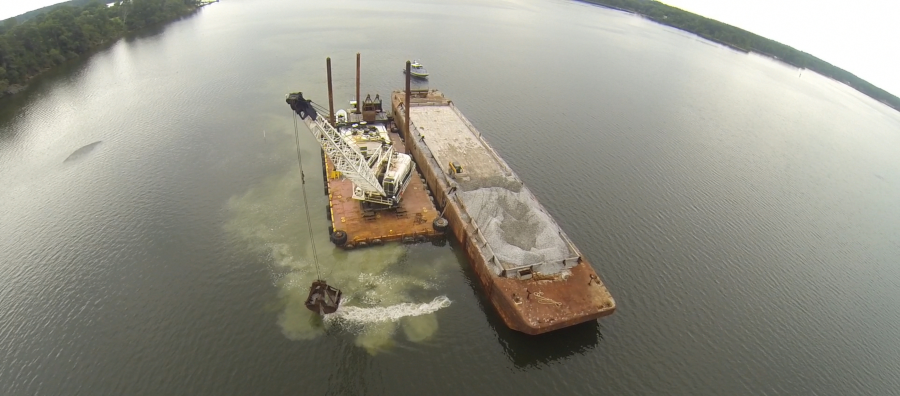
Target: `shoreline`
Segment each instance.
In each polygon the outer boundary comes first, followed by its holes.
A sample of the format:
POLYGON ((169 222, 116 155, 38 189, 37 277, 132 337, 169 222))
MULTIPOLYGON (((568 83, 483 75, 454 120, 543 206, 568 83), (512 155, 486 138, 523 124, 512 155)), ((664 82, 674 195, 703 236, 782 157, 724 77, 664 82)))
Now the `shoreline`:
POLYGON ((802 70, 809 70, 847 86, 895 110, 900 112, 900 98, 891 93, 868 82, 847 71, 805 52, 797 50, 785 44, 760 36, 748 31, 684 10, 654 1, 622 0, 576 0, 582 3, 620 11, 639 16, 658 24, 678 29, 715 43, 726 46, 736 51, 747 53, 752 52, 802 70), (712 36, 709 32, 704 32, 699 29, 689 29, 676 23, 689 21, 694 26, 699 26, 715 32, 723 32, 744 41, 743 45, 712 36), (663 16, 652 15, 646 11, 652 11, 663 16), (639 7, 648 8, 645 11, 635 8, 639 7), (634 4, 635 9, 625 7, 634 4), (767 47, 768 51, 758 47, 767 47), (667 19, 671 13, 673 18, 667 19), (774 53, 781 52, 781 56, 774 53))
MULTIPOLYGON (((148 29, 165 25, 192 15, 196 13, 205 6, 218 2, 220 0, 199 0, 196 6, 191 6, 183 13, 175 17, 161 21, 155 24, 143 26, 138 29, 130 31, 124 31, 115 37, 111 37, 100 44, 88 49, 87 51, 73 58, 68 59, 59 64, 41 69, 36 73, 26 77, 20 81, 10 84, 0 92, 0 98, 5 98, 13 96, 23 92, 27 90, 34 79, 45 75, 49 72, 56 70, 74 61, 85 59, 93 55, 102 50, 107 49, 122 39, 139 33, 148 29)), ((15 17, 9 19, 15 19, 15 17)))

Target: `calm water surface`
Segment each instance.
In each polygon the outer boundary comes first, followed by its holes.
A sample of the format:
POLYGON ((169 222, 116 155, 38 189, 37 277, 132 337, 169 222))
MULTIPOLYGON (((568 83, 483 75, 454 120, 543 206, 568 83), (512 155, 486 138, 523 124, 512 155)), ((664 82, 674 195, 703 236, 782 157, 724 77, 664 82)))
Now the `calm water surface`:
POLYGON ((0 102, 0 394, 8 395, 583 394, 690 394, 879 395, 900 394, 900 166, 900 114, 840 84, 759 56, 739 53, 624 13, 563 0, 359 1, 226 0, 185 19, 117 43, 86 60, 42 78, 25 93, 0 102), (433 74, 426 86, 443 90, 488 138, 583 250, 616 298, 619 310, 609 319, 541 337, 527 337, 507 330, 483 299, 466 262, 453 245, 396 245, 348 253, 334 250, 328 243, 317 146, 305 128, 300 130, 316 244, 325 277, 345 289, 349 305, 342 318, 322 323, 301 307, 310 280, 315 276, 285 93, 298 90, 326 104, 324 58, 333 57, 337 106, 343 107, 354 93, 355 52, 363 53, 363 92, 387 94, 403 86, 401 68, 407 59, 420 58, 433 74))

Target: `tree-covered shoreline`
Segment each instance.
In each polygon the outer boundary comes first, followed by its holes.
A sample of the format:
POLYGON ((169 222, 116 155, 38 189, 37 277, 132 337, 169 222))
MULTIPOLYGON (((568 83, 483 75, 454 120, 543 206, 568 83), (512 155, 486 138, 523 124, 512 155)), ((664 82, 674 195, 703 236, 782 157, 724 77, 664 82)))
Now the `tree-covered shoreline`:
POLYGON ((808 69, 845 84, 872 98, 900 111, 900 98, 838 67, 807 53, 736 27, 673 7, 654 0, 580 0, 584 2, 635 13, 661 24, 674 27, 744 52, 754 52, 773 58, 802 69, 808 69))
POLYGON ((51 7, 46 11, 21 22, 16 18, 9 18, 0 25, 0 96, 18 91, 32 78, 52 68, 114 42, 125 35, 147 27, 170 21, 194 12, 201 4, 199 0, 123 0, 109 6, 96 0, 80 6, 84 1, 75 1, 51 7))

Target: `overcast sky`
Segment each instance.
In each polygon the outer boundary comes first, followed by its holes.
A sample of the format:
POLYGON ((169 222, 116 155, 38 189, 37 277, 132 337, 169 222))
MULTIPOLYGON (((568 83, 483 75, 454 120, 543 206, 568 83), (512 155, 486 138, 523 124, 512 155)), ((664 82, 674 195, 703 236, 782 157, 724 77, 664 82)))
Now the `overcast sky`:
MULTIPOLYGON (((811 0, 662 0, 667 4, 736 26, 809 53, 850 72, 896 95, 900 95, 900 51, 897 42, 900 37, 900 23, 892 22, 900 19, 900 0, 859 0, 852 2, 840 2, 811 0)), ((0 0, 0 19, 5 19, 48 5, 60 2, 59 0, 0 0)))
POLYGON ((810 0, 664 0, 663 3, 738 27, 785 44, 818 57, 896 95, 900 95, 900 47, 897 40, 900 36, 900 3, 896 0, 859 0, 852 2, 810 0))

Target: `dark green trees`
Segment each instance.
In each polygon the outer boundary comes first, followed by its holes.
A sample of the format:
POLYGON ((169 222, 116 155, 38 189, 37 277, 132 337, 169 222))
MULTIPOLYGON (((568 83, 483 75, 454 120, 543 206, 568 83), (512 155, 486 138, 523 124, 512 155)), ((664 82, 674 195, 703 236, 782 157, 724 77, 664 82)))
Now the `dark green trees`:
POLYGON ((124 0, 110 6, 94 1, 78 7, 71 5, 85 2, 72 2, 56 6, 21 23, 12 17, 0 24, 0 96, 11 85, 24 83, 30 78, 45 70, 120 38, 125 33, 180 17, 196 9, 196 0, 124 0))

